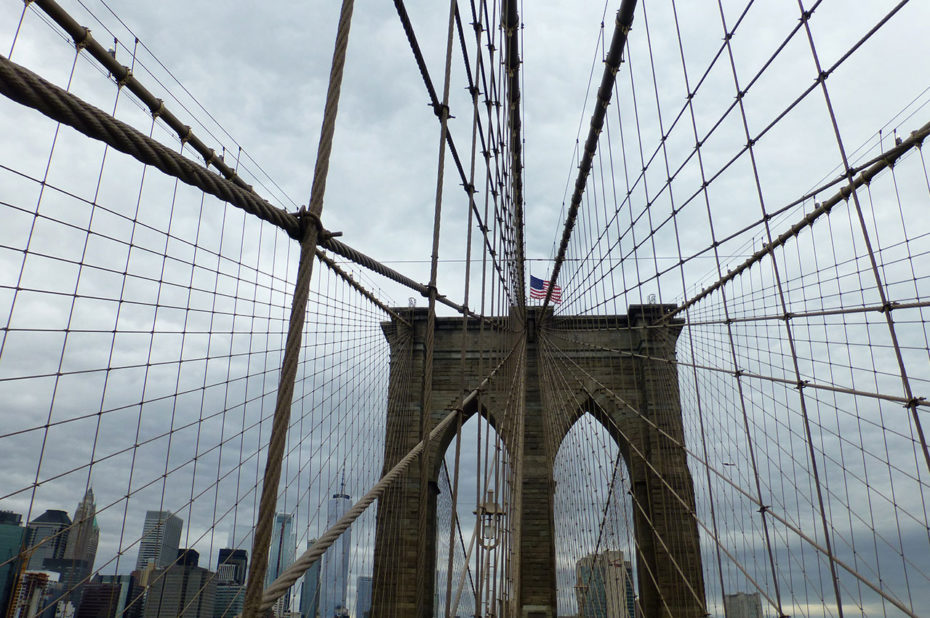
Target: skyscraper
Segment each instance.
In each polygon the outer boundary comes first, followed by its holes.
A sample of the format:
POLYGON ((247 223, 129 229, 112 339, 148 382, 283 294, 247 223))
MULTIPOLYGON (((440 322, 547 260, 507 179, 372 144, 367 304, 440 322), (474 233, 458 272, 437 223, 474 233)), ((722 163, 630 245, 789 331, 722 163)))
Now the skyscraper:
POLYGON ((761 596, 759 592, 749 593, 738 592, 737 593, 725 595, 724 600, 724 610, 726 618, 763 618, 761 596))
POLYGON ((21 563, 18 559, 7 562, 20 553, 26 530, 21 524, 22 518, 20 514, 7 511, 0 511, 0 564, 4 565, 0 567, 0 611, 5 613, 21 563))
POLYGON ((63 557, 67 559, 89 561, 91 568, 95 559, 99 538, 99 528, 96 519, 94 494, 92 488, 88 488, 83 498, 76 508, 73 519, 73 523, 63 557))
POLYGON ((606 551, 598 554, 590 554, 580 559, 576 564, 576 596, 578 604, 578 616, 585 618, 635 618, 635 595, 632 578, 632 568, 630 562, 624 560, 624 554, 620 551, 606 551))
POLYGON ((216 598, 214 606, 214 618, 232 617, 241 614, 244 605, 245 585, 247 570, 248 555, 245 549, 236 549, 224 548, 219 551, 217 566, 217 575, 216 598))
POLYGON ((152 572, 146 597, 144 618, 176 618, 182 615, 186 618, 213 618, 215 601, 216 585, 214 574, 206 569, 198 566, 197 552, 190 550, 179 550, 177 555, 179 559, 177 563, 152 572))
POLYGON ((232 582, 217 582, 216 589, 213 618, 232 618, 241 615, 244 605, 245 589, 245 585, 232 582))
POLYGON ((65 595, 60 602, 65 603, 69 601, 77 608, 80 604, 83 584, 88 582, 92 573, 99 539, 99 529, 95 515, 95 503, 92 489, 88 488, 84 496, 75 509, 72 526, 67 537, 67 542, 62 557, 58 559, 47 558, 44 562, 44 569, 59 572, 61 588, 65 595))
MULTIPOLYGON (((289 567, 295 561, 296 543, 293 515, 286 513, 276 513, 269 552, 269 558, 265 581, 266 588, 289 567)), ((275 607, 275 613, 279 614, 290 611, 290 601, 291 591, 288 592, 275 607)))
POLYGON ((369 618, 372 604, 373 578, 366 576, 361 576, 357 578, 357 591, 356 618, 369 618))
MULTIPOLYGON (((319 609, 320 595, 320 584, 321 560, 316 560, 305 573, 303 577, 301 596, 300 611, 302 618, 316 618, 319 609)), ((307 542, 307 549, 310 549, 316 540, 314 539, 307 542)))
POLYGON ((39 571, 45 568, 44 563, 46 559, 59 559, 63 557, 67 542, 71 524, 71 519, 65 511, 57 510, 46 510, 45 512, 30 522, 27 527, 26 550, 29 556, 27 569, 39 571))
MULTIPOLYGON (((321 617, 328 618, 341 615, 346 615, 348 574, 349 566, 351 535, 351 527, 342 534, 323 556, 322 562, 323 584, 321 590, 321 617)), ((328 508, 327 527, 332 527, 346 512, 350 506, 350 496, 344 493, 344 479, 340 491, 329 500, 328 508)))
POLYGON ((143 590, 134 575, 99 575, 94 577, 93 581, 84 587, 81 603, 74 618, 140 618, 143 607, 143 590))
POLYGON ((143 527, 142 537, 140 542, 139 553, 135 570, 141 571, 151 562, 158 568, 164 568, 171 564, 177 557, 183 523, 181 519, 167 511, 147 511, 143 527))
POLYGON ((248 552, 244 549, 223 548, 219 550, 217 569, 218 574, 225 571, 231 571, 231 577, 223 578, 228 581, 232 581, 239 584, 244 584, 246 579, 248 564, 248 552), (224 567, 233 567, 230 569, 224 569, 224 567))
POLYGON ((89 582, 83 588, 82 601, 75 614, 75 618, 114 618, 118 615, 117 608, 119 604, 120 587, 117 583, 89 582))

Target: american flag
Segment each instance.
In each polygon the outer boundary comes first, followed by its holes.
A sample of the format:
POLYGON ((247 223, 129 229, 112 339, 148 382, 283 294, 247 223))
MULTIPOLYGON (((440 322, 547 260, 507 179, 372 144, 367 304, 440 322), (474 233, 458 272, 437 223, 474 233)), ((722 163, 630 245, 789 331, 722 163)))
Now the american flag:
MULTIPOLYGON (((550 282, 531 276, 530 279, 530 297, 534 299, 544 299, 550 286, 550 282)), ((553 284, 551 300, 554 303, 561 303, 561 287, 553 284)))

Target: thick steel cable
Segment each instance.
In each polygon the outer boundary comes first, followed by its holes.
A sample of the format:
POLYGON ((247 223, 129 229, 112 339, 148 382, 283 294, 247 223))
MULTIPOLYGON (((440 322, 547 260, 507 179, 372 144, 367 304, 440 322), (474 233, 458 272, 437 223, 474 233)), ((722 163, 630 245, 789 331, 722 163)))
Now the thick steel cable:
MULTIPOLYGON (((287 591, 326 551, 352 524, 410 465, 424 448, 426 441, 422 440, 414 447, 388 472, 337 522, 331 527, 303 554, 274 581, 263 593, 259 610, 264 611, 271 607, 277 599, 284 595, 287 591)), ((462 408, 471 404, 487 386, 502 367, 506 364, 517 349, 519 342, 510 352, 462 401, 462 408)), ((437 439, 450 423, 461 413, 461 409, 455 409, 448 413, 429 434, 430 439, 437 439)))
MULTIPOLYGON (((429 297, 429 286, 419 283, 359 251, 332 237, 328 236, 318 242, 320 246, 375 272, 411 289, 425 297, 429 297)), ((483 320, 483 317, 472 311, 465 305, 461 305, 452 301, 437 292, 436 301, 445 305, 464 315, 483 320)))
MULTIPOLYGON (((909 137, 885 153, 881 159, 854 177, 834 195, 819 204, 799 221, 756 252, 752 256, 686 302, 681 304, 672 312, 662 318, 669 319, 699 302, 729 282, 794 237, 802 230, 812 225, 818 218, 829 213, 839 202, 848 200, 855 190, 867 184, 880 172, 893 166, 898 159, 913 148, 921 146, 924 140, 930 133, 930 122, 911 133, 909 137)), ((894 303, 889 303, 887 308, 893 308, 894 303)))
MULTIPOLYGON (((421 394, 420 423, 420 438, 424 446, 419 457, 419 466, 418 541, 417 582, 429 582, 433 577, 427 577, 428 569, 436 569, 428 561, 429 548, 428 521, 430 483, 429 474, 431 433, 429 429, 432 416, 432 399, 436 310, 438 269, 446 144, 448 134, 449 100, 451 77, 451 66, 454 37, 454 20, 456 0, 450 0, 446 46, 442 104, 438 110, 440 121, 440 133, 436 180, 430 274, 428 289, 428 305, 424 344, 423 386, 421 394)), ((416 596, 417 616, 423 616, 431 613, 425 605, 432 602, 432 590, 422 592, 418 591, 416 596)))
POLYGON ((391 308, 386 305, 376 297, 372 293, 353 278, 350 274, 346 272, 323 252, 317 248, 315 252, 316 257, 326 266, 340 277, 344 281, 373 304, 399 322, 409 327, 410 323, 391 308))
MULTIPOLYGON (((216 163, 222 163, 219 159, 206 157, 206 162, 217 167, 227 178, 222 178, 126 124, 0 55, 0 92, 12 100, 41 112, 52 119, 72 127, 88 137, 102 141, 117 150, 243 210, 286 231, 291 237, 299 240, 301 225, 297 215, 274 206, 259 196, 231 170, 226 171, 216 163)), ((428 297, 427 286, 416 282, 393 269, 331 237, 326 237, 319 245, 409 288, 428 297)), ((441 295, 437 295, 437 301, 459 312, 478 318, 477 314, 441 295)), ((156 109, 153 114, 159 117, 163 113, 156 109)))
POLYGON ((0 92, 12 100, 41 112, 52 119, 72 127, 84 135, 104 142, 113 148, 202 190, 286 231, 293 236, 298 231, 299 225, 296 216, 272 205, 244 188, 209 171, 128 125, 62 89, 46 81, 34 73, 0 55, 0 92))
POLYGON ((511 198, 514 210, 515 246, 516 253, 515 260, 517 282, 512 287, 520 308, 524 307, 526 299, 525 290, 524 257, 524 218, 522 144, 522 129, 520 109, 521 98, 519 41, 517 35, 519 28, 519 18, 517 8, 517 0, 502 0, 503 4, 501 12, 501 27, 504 33, 504 50, 503 65, 507 73, 507 113, 511 167, 510 177, 512 192, 511 198))
POLYGON ((597 95, 597 101, 592 116, 588 135, 564 226, 560 244, 549 280, 549 287, 542 305, 544 313, 551 301, 552 293, 562 266, 581 203, 582 196, 584 192, 597 148, 598 139, 604 123, 606 112, 611 100, 617 72, 621 63, 623 51, 632 23, 637 0, 624 0, 618 12, 609 50, 605 62, 605 68, 597 95))
POLYGON ((305 227, 302 234, 300 257, 276 405, 262 487, 261 499, 257 518, 243 611, 243 618, 256 618, 259 612, 268 608, 261 607, 262 586, 265 576, 283 457, 285 448, 296 374, 300 353, 314 255, 322 228, 320 217, 322 210, 346 54, 354 4, 354 0, 343 0, 338 26, 327 94, 308 211, 301 213, 305 227))
POLYGON ((251 190, 250 186, 239 177, 234 169, 228 166, 221 157, 217 157, 214 149, 208 148, 206 144, 192 133, 191 128, 180 121, 173 113, 166 109, 162 100, 156 97, 134 77, 131 68, 121 64, 94 38, 89 29, 81 25, 54 0, 31 0, 38 6, 71 37, 78 49, 84 49, 110 73, 118 84, 127 88, 148 107, 153 116, 160 118, 176 133, 179 139, 186 143, 204 158, 207 165, 214 165, 224 177, 231 180, 244 189, 251 190))

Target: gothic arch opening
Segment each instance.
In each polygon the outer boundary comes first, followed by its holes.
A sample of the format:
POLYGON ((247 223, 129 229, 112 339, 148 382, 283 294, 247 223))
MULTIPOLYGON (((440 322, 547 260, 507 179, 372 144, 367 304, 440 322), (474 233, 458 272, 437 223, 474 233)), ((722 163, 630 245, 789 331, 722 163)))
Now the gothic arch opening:
POLYGON ((512 477, 509 452, 500 435, 494 415, 483 408, 466 411, 466 419, 462 426, 459 454, 455 512, 458 519, 453 521, 453 493, 456 482, 456 426, 450 431, 440 444, 441 457, 436 458, 437 499, 436 514, 436 574, 434 598, 434 615, 447 615, 447 606, 452 615, 485 615, 489 608, 483 607, 502 579, 509 527, 506 522, 511 496, 509 482, 512 477), (487 524, 494 519, 497 511, 496 527, 487 524), (449 559, 450 549, 452 554, 451 571, 449 559))
POLYGON ((622 455, 615 434, 607 429, 602 417, 603 412, 589 402, 571 421, 570 427, 559 445, 553 461, 555 541, 558 615, 634 617, 638 596, 636 578, 636 546, 629 471, 622 455))

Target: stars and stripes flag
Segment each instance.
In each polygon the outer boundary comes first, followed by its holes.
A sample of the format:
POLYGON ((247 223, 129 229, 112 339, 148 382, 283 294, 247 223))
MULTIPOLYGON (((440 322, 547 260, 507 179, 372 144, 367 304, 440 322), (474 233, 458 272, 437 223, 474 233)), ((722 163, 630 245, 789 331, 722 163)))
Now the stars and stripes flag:
MULTIPOLYGON (((545 298, 550 286, 550 282, 530 275, 530 297, 534 299, 543 299, 545 298)), ((561 303, 561 287, 553 284, 551 300, 554 303, 561 303)))

